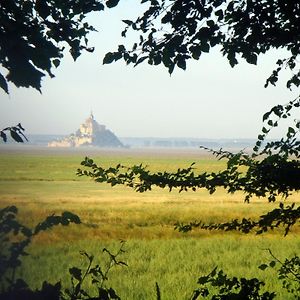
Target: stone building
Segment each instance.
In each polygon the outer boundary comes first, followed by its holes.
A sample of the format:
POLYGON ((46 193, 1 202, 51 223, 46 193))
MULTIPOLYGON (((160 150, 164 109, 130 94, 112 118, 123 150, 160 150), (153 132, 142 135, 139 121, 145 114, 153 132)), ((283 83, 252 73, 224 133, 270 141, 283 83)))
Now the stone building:
POLYGON ((48 147, 72 147, 87 146, 110 147, 123 147, 123 145, 113 132, 109 130, 103 125, 99 124, 94 118, 92 112, 89 117, 85 121, 79 128, 76 133, 69 136, 60 140, 53 141, 48 143, 48 147))

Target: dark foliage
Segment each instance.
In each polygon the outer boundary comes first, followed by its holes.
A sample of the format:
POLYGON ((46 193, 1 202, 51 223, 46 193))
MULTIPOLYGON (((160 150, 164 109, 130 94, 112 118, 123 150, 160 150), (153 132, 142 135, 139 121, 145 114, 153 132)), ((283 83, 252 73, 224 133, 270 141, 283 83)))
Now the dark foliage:
POLYGON ((265 284, 256 278, 248 279, 245 278, 229 277, 221 270, 218 271, 216 267, 206 276, 201 277, 198 279, 198 283, 201 287, 195 290, 191 300, 207 298, 214 300, 237 300, 241 299, 246 300, 270 300, 275 299, 276 294, 268 292, 261 292, 262 288, 265 284), (214 287, 218 290, 216 291, 211 292, 210 289, 214 287))
POLYGON ((284 228, 285 236, 288 234, 292 227, 300 218, 300 207, 295 208, 295 203, 290 206, 284 207, 283 203, 280 203, 280 207, 273 210, 261 216, 258 221, 253 220, 244 218, 241 221, 237 219, 223 223, 217 224, 216 223, 206 224, 200 221, 198 222, 192 222, 188 224, 179 223, 179 222, 175 224, 175 229, 181 232, 186 232, 190 231, 194 228, 206 229, 211 230, 221 230, 228 231, 235 230, 239 231, 243 233, 248 233, 254 230, 256 234, 260 234, 279 227, 281 226, 284 228))
MULTIPOLYGON (((257 159, 257 154, 252 155, 242 152, 234 154, 223 150, 215 151, 211 150, 215 156, 221 159, 227 159, 227 167, 224 171, 209 173, 205 172, 199 174, 195 173, 194 163, 185 169, 178 169, 177 172, 163 172, 153 173, 141 164, 130 167, 126 167, 119 164, 115 167, 111 167, 106 169, 99 166, 91 159, 87 157, 81 164, 90 170, 78 169, 77 174, 80 176, 90 176, 97 182, 107 182, 113 186, 119 184, 128 186, 139 192, 144 192, 152 189, 152 186, 157 186, 161 188, 168 188, 170 191, 176 187, 180 192, 190 190, 195 191, 200 188, 206 188, 210 193, 214 193, 217 187, 224 187, 230 194, 242 190, 246 195, 245 200, 249 201, 250 197, 254 195, 260 197, 268 197, 269 201, 275 201, 277 196, 288 197, 291 192, 300 190, 300 164, 298 160, 289 158, 289 146, 287 152, 282 145, 288 145, 290 138, 286 141, 283 140, 275 144, 273 148, 280 149, 277 153, 257 159)), ((262 153, 269 151, 272 145, 268 143, 262 153)), ((293 146, 291 150, 293 154, 298 154, 298 150, 293 146)))
POLYGON ((22 257, 28 255, 26 249, 31 242, 33 237, 39 233, 60 224, 66 226, 72 223, 78 224, 81 222, 79 217, 69 212, 65 212, 60 216, 53 215, 48 217, 43 221, 38 224, 32 229, 20 223, 17 218, 18 209, 14 206, 10 206, 0 210, 0 283, 0 299, 50 299, 58 299, 60 287, 60 283, 54 285, 44 282, 41 290, 35 291, 30 290, 26 282, 20 278, 16 278, 16 270, 22 263, 22 257))
MULTIPOLYGON (((6 74, 0 72, 0 87, 7 93, 9 93, 8 82, 11 82, 18 87, 34 88, 41 91, 41 79, 47 73, 50 77, 54 77, 52 69, 58 67, 64 55, 64 50, 66 46, 75 61, 80 56, 83 50, 93 52, 93 48, 88 46, 88 41, 87 37, 88 33, 96 30, 84 20, 87 14, 94 11, 101 11, 105 8, 102 0, 71 0, 67 1, 53 0, 0 0, 0 63, 6 74)), ((114 7, 119 1, 108 0, 106 3, 107 7, 114 7)))
POLYGON ((128 266, 125 262, 119 260, 119 256, 125 252, 123 240, 119 249, 114 255, 110 250, 104 248, 102 252, 108 256, 108 262, 101 265, 94 263, 94 256, 82 251, 80 253, 88 262, 86 268, 82 269, 75 267, 70 268, 69 271, 71 278, 71 289, 63 289, 61 283, 51 284, 44 281, 40 290, 32 290, 24 280, 20 278, 16 278, 16 269, 22 265, 22 257, 29 255, 25 250, 32 241, 33 237, 41 232, 49 229, 60 224, 66 226, 71 223, 80 224, 81 222, 79 217, 69 212, 64 212, 61 216, 51 215, 31 229, 20 223, 17 219, 18 210, 14 205, 0 210, 0 242, 1 246, 0 253, 0 299, 7 300, 75 300, 79 299, 94 300, 108 300, 112 299, 119 300, 120 298, 113 288, 106 286, 109 272, 116 266, 128 266), (95 288, 97 294, 91 296, 83 287, 83 282, 90 281, 95 288))
MULTIPOLYGON (((264 287, 265 283, 255 278, 248 279, 244 278, 230 277, 216 267, 209 274, 198 279, 198 283, 200 287, 195 290, 191 298, 193 300, 200 299, 223 300, 251 300, 266 300, 277 299, 277 296, 275 292, 265 291, 264 287)), ((265 270, 271 267, 277 273, 278 279, 282 283, 282 287, 296 299, 300 299, 300 260, 298 256, 294 256, 291 258, 286 258, 284 262, 281 262, 278 258, 274 256, 270 249, 267 249, 273 260, 266 264, 259 265, 260 270, 265 270)))
POLYGON ((278 280, 282 282, 282 287, 295 296, 295 299, 300 299, 300 257, 296 255, 290 258, 286 258, 283 262, 274 255, 270 249, 267 249, 273 260, 267 264, 263 264, 258 267, 262 270, 266 270, 268 268, 276 269, 274 270, 277 272, 278 280))
POLYGON ((70 268, 69 272, 71 276, 71 289, 66 289, 62 295, 62 300, 74 300, 78 299, 95 300, 108 300, 112 299, 119 300, 121 299, 113 288, 105 286, 108 279, 108 275, 112 268, 119 266, 128 266, 124 261, 119 260, 119 256, 124 252, 124 241, 121 241, 121 245, 119 249, 116 254, 114 254, 106 248, 103 249, 103 253, 107 254, 109 258, 109 262, 106 266, 102 266, 98 264, 93 264, 94 256, 82 251, 80 253, 88 262, 87 266, 85 270, 75 267, 70 268), (83 288, 83 282, 89 280, 94 287, 95 285, 97 292, 97 296, 91 296, 90 293, 83 288))
MULTIPOLYGON (((162 64, 172 73, 175 67, 186 69, 186 62, 190 59, 199 59, 203 53, 209 53, 213 47, 219 46, 231 65, 235 66, 240 58, 251 64, 256 64, 258 55, 266 52, 271 49, 283 48, 288 50, 289 56, 278 59, 276 67, 266 82, 266 86, 270 84, 275 85, 281 70, 287 68, 292 71, 292 76, 287 82, 287 87, 299 86, 300 82, 297 66, 297 59, 299 52, 299 32, 300 4, 296 1, 270 0, 248 1, 206 0, 142 0, 141 5, 145 6, 144 12, 135 20, 122 20, 126 26, 122 34, 125 38, 129 29, 137 32, 140 36, 129 51, 121 44, 115 52, 106 53, 103 63, 109 63, 123 58, 127 64, 137 65, 145 61, 152 65, 162 64)), ((0 65, 6 70, 6 74, 0 74, 0 87, 8 94, 8 80, 17 86, 32 87, 41 90, 41 79, 46 73, 52 77, 54 76, 52 69, 58 67, 64 55, 64 49, 66 45, 75 61, 84 50, 92 52, 93 48, 88 46, 88 33, 95 30, 85 19, 87 14, 94 11, 102 11, 106 7, 111 8, 118 5, 119 0, 77 0, 65 1, 51 0, 41 1, 1 0, 0 5, 0 65)))
POLYGON ((287 50, 289 55, 278 60, 276 68, 266 82, 266 86, 270 84, 275 85, 278 80, 278 75, 281 70, 287 68, 292 71, 292 76, 287 82, 287 88, 300 85, 299 72, 296 66, 299 53, 300 11, 300 4, 296 1, 270 0, 247 1, 209 0, 144 0, 140 2, 147 6, 139 17, 135 20, 122 20, 127 25, 121 35, 125 37, 129 29, 138 33, 139 37, 130 50, 121 44, 116 52, 107 53, 103 62, 106 64, 123 58, 129 64, 138 65, 146 61, 151 65, 163 64, 171 74, 176 66, 185 70, 187 61, 191 59, 199 59, 203 53, 209 53, 213 47, 219 46, 222 53, 228 60, 231 66, 235 66, 240 58, 251 64, 257 64, 258 54, 265 54, 268 50, 283 48, 287 50))
POLYGON ((8 137, 7 136, 7 132, 9 132, 11 137, 15 142, 22 143, 25 141, 29 141, 28 140, 24 134, 25 129, 24 129, 20 123, 15 126, 9 127, 3 128, 5 129, 0 130, 0 138, 5 142, 7 142, 8 137))

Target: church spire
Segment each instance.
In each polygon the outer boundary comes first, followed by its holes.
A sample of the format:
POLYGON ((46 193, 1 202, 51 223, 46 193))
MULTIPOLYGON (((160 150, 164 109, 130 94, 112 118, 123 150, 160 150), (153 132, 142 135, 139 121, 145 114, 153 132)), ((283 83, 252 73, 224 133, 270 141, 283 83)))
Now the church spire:
POLYGON ((91 109, 90 117, 93 121, 94 119, 93 111, 91 109))

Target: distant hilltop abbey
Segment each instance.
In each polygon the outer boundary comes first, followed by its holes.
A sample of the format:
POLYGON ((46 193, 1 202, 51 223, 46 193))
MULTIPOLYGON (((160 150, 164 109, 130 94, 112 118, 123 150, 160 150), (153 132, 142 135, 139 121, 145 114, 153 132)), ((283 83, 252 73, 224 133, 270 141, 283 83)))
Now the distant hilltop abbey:
POLYGON ((123 147, 123 145, 113 132, 109 130, 103 125, 99 124, 94 118, 92 112, 89 116, 76 132, 76 133, 69 136, 60 140, 54 141, 48 143, 48 147, 72 147, 87 146, 110 147, 123 147))

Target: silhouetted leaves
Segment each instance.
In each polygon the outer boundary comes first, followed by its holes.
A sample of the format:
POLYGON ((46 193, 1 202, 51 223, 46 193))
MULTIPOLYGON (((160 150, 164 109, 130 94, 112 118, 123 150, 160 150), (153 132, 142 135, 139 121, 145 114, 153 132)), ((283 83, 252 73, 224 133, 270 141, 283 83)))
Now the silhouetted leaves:
POLYGON ((72 288, 63 290, 60 281, 54 285, 44 281, 41 290, 31 290, 25 281, 20 278, 15 278, 16 269, 20 266, 22 262, 20 258, 28 254, 23 250, 32 242, 32 237, 40 232, 58 224, 67 225, 71 222, 80 223, 79 217, 69 212, 65 212, 60 216, 48 216, 45 221, 40 223, 32 230, 21 224, 16 219, 18 211, 14 205, 0 210, 0 241, 1 245, 0 254, 0 299, 11 300, 22 300, 26 299, 35 300, 75 300, 79 299, 94 300, 114 299, 119 300, 120 298, 112 287, 107 288, 106 283, 108 279, 108 275, 112 268, 118 265, 127 266, 125 262, 119 260, 119 255, 125 252, 123 248, 125 243, 122 240, 121 245, 116 254, 105 248, 102 251, 108 255, 108 260, 107 264, 103 263, 103 267, 97 264, 93 264, 94 260, 94 256, 82 251, 79 253, 89 261, 86 269, 81 269, 77 267, 73 267, 69 268, 71 279, 72 288), (92 284, 96 286, 99 294, 95 296, 89 296, 88 292, 83 289, 83 282, 88 279, 92 284), (18 235, 18 239, 11 239, 11 235, 18 235))
POLYGON ((116 4, 118 4, 120 0, 108 0, 107 2, 106 0, 106 5, 108 8, 112 8, 116 6, 118 5, 116 4))
POLYGON ((8 86, 6 80, 2 74, 0 72, 0 86, 7 94, 9 93, 8 90, 8 86))
POLYGON ((2 285, 0 287, 0 299, 32 299, 41 300, 47 299, 52 300, 59 299, 60 293, 60 284, 52 285, 45 283, 43 285, 42 290, 33 291, 28 288, 26 282, 19 278, 15 278, 15 271, 21 264, 21 257, 29 254, 25 250, 31 242, 33 237, 43 230, 49 229, 54 226, 60 224, 67 225, 72 222, 77 224, 80 223, 79 217, 69 212, 62 213, 62 216, 50 216, 40 223, 33 229, 31 229, 20 223, 17 219, 18 209, 14 206, 10 206, 0 210, 0 242, 1 246, 0 251, 0 281, 2 285))
POLYGON ((14 141, 23 143, 24 141, 28 141, 28 140, 24 134, 23 132, 25 131, 25 130, 20 123, 18 125, 10 127, 5 128, 1 130, 0 131, 0 136, 4 142, 7 142, 7 134, 4 132, 9 132, 11 137, 14 141))
POLYGON ((66 226, 70 224, 71 223, 79 224, 81 223, 80 218, 76 215, 70 212, 65 212, 60 216, 55 215, 49 216, 42 222, 38 224, 35 228, 35 234, 37 234, 41 231, 44 231, 49 229, 60 224, 64 226, 66 226))
POLYGON ((275 299, 276 294, 272 292, 261 291, 265 283, 255 278, 248 279, 244 278, 230 277, 223 272, 225 271, 214 268, 207 276, 203 276, 198 279, 198 284, 201 286, 193 292, 192 300, 203 299, 199 297, 201 296, 205 298, 210 295, 213 296, 209 299, 218 299, 222 300, 237 299, 250 300, 254 299, 259 300, 268 300, 275 299))
POLYGON ((188 224, 185 224, 178 222, 175 224, 175 228, 181 232, 186 232, 190 231, 195 228, 210 230, 216 230, 231 231, 235 230, 244 233, 248 233, 254 230, 257 234, 261 234, 270 230, 274 230, 275 228, 284 227, 285 237, 296 223, 297 223, 300 218, 300 206, 295 209, 295 204, 290 205, 285 207, 281 202, 278 208, 274 209, 261 216, 258 221, 253 220, 244 218, 241 220, 235 219, 231 221, 223 223, 215 224, 217 223, 206 224, 200 221, 198 222, 192 222, 188 224))
POLYGON ((110 52, 106 54, 103 60, 103 64, 109 64, 114 61, 116 61, 122 58, 122 53, 116 52, 112 53, 110 52))
POLYGON ((3 132, 5 131, 0 131, 0 136, 4 142, 7 142, 7 135, 3 132))
MULTIPOLYGON (((138 32, 140 36, 139 40, 134 41, 132 47, 126 48, 123 58, 127 64, 132 63, 133 54, 146 59, 136 61, 136 66, 146 60, 151 65, 163 64, 171 75, 176 66, 185 70, 187 59, 199 59, 202 52, 210 52, 214 46, 218 46, 233 68, 238 62, 237 58, 241 58, 252 64, 257 64, 258 55, 263 54, 272 49, 284 48, 290 56, 277 60, 277 66, 265 83, 275 85, 278 80, 278 75, 281 70, 287 68, 291 70, 293 75, 287 82, 287 88, 300 85, 300 72, 295 71, 299 53, 299 47, 298 43, 300 30, 299 23, 295 15, 299 15, 300 8, 297 2, 293 1, 285 2, 269 0, 250 1, 228 1, 224 0, 214 1, 182 1, 178 0, 172 1, 150 1, 144 0, 144 9, 136 20, 124 20, 126 26, 121 35, 125 37, 129 29, 138 32)), ((118 1, 108 1, 115 5, 118 1)))
POLYGON ((88 33, 95 30, 85 19, 86 15, 91 12, 104 10, 104 6, 100 0, 85 0, 57 1, 53 0, 37 1, 6 0, 1 2, 0 19, 0 63, 3 69, 7 71, 7 76, 0 75, 0 87, 8 94, 8 80, 18 87, 33 87, 41 92, 41 78, 47 74, 53 78, 52 67, 58 67, 60 61, 64 55, 64 44, 68 44, 70 53, 75 61, 84 50, 91 52, 94 49, 87 46, 87 37, 88 33))
POLYGON ((286 258, 283 262, 275 256, 269 248, 267 250, 274 260, 271 261, 267 264, 263 264, 259 266, 259 269, 263 270, 263 271, 269 268, 275 269, 277 272, 278 280, 282 282, 282 287, 285 289, 295 297, 294 299, 300 299, 300 257, 296 255, 290 258, 286 258))
POLYGON ((70 275, 79 281, 82 280, 82 273, 81 269, 80 269, 76 267, 73 267, 69 269, 69 273, 72 274, 70 275))
POLYGON ((121 254, 125 252, 123 248, 125 243, 121 240, 121 245, 119 249, 115 255, 108 249, 104 248, 102 252, 107 254, 109 259, 106 265, 104 262, 101 266, 98 264, 94 264, 94 256, 82 251, 80 253, 83 257, 87 259, 87 267, 83 269, 77 267, 73 267, 68 270, 71 276, 71 289, 66 289, 64 294, 67 296, 62 299, 68 299, 73 300, 77 299, 96 300, 111 300, 109 299, 121 300, 114 289, 110 287, 105 287, 108 280, 108 274, 110 273, 111 269, 118 265, 128 266, 125 262, 119 261, 118 258, 121 254), (88 280, 92 283, 91 284, 97 287, 98 295, 96 296, 90 296, 83 288, 83 283, 88 280))
POLYGON ((170 190, 177 189, 181 192, 190 190, 195 191, 200 188, 206 188, 210 193, 214 193, 218 187, 224 187, 230 194, 238 191, 242 191, 246 194, 245 199, 247 201, 254 195, 260 197, 267 197, 269 201, 273 201, 279 196, 288 197, 291 192, 300 190, 300 162, 294 159, 290 160, 286 156, 279 153, 262 158, 257 159, 251 155, 241 152, 234 154, 223 150, 217 151, 211 150, 219 159, 227 159, 227 167, 224 171, 209 173, 205 172, 199 174, 195 173, 195 168, 193 164, 185 169, 178 169, 177 172, 163 172, 153 173, 141 164, 130 167, 126 167, 119 165, 106 169, 96 165, 92 159, 86 158, 81 164, 90 169, 90 171, 78 169, 77 175, 91 177, 97 182, 106 182, 113 186, 118 185, 125 185, 139 192, 143 192, 151 190, 153 185, 162 188, 167 188, 170 190), (246 168, 242 173, 240 167, 246 168))
POLYGON ((10 133, 12 138, 17 142, 23 142, 23 140, 19 134, 14 130, 11 130, 10 133))

